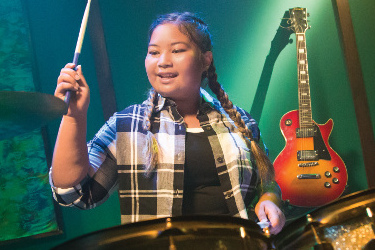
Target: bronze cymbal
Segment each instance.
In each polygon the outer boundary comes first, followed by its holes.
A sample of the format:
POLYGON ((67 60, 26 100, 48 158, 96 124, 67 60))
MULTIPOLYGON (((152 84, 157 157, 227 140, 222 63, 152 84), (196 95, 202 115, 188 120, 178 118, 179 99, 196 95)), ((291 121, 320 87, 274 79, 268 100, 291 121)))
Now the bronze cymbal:
POLYGON ((34 92, 12 91, 0 91, 0 140, 8 138, 28 132, 40 127, 60 117, 67 112, 67 103, 52 95, 34 92))

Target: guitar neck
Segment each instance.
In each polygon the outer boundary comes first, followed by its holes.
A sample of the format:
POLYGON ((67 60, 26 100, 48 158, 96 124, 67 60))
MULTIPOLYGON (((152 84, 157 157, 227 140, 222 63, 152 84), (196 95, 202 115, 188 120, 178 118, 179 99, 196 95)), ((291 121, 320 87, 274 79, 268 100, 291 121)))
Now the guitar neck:
POLYGON ((299 110, 299 123, 301 128, 307 128, 313 126, 311 104, 310 90, 309 79, 308 66, 306 44, 306 40, 305 33, 296 33, 297 58, 298 76, 298 88, 299 110))

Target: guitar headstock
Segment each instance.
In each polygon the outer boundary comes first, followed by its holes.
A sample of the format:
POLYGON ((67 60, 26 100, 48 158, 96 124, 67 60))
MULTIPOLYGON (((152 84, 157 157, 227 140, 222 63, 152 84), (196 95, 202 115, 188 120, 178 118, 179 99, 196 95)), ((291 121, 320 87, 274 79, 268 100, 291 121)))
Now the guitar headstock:
POLYGON ((306 8, 302 8, 296 7, 297 8, 293 8, 289 9, 290 21, 290 27, 288 27, 296 33, 305 33, 308 28, 309 30, 308 22, 307 18, 309 15, 306 10, 306 8))

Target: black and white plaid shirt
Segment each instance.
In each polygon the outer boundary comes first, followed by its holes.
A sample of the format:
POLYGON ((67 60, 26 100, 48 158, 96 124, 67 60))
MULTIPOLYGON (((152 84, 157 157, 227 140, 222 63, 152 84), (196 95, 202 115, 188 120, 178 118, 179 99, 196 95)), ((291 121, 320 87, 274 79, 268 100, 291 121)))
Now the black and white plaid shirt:
MULTIPOLYGON (((54 187, 50 176, 50 181, 55 199, 62 206, 74 206, 84 209, 94 208, 105 201, 113 191, 118 188, 121 210, 121 222, 126 223, 157 218, 181 215, 182 207, 185 153, 185 141, 186 127, 182 118, 178 113, 174 101, 160 97, 152 121, 152 132, 145 131, 142 125, 146 103, 131 106, 120 112, 114 114, 105 124, 88 144, 89 159, 95 174, 86 178, 78 185, 72 188, 64 189, 54 187), (146 175, 144 167, 145 160, 144 149, 149 141, 148 133, 153 133, 157 141, 158 149, 158 161, 157 168, 150 175, 146 175)), ((254 218, 253 210, 255 203, 259 197, 259 183, 254 165, 250 158, 250 152, 243 137, 218 101, 212 98, 207 92, 201 89, 202 101, 197 116, 203 129, 207 136, 211 145, 223 193, 231 215, 247 219, 254 218)), ((237 108, 245 122, 263 148, 258 127, 255 121, 243 109, 237 108)), ((279 193, 277 184, 268 191, 279 193)))

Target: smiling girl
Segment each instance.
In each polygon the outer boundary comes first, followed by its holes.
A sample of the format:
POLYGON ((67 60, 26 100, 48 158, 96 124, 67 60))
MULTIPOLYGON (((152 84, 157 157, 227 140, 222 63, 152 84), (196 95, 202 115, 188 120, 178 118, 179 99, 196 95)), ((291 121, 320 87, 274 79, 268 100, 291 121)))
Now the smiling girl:
POLYGON ((62 205, 79 207, 85 209, 92 208, 104 202, 116 188, 119 192, 122 224, 161 217, 185 215, 227 215, 256 220, 268 220, 270 224, 270 232, 275 234, 279 232, 285 223, 285 218, 278 206, 280 199, 280 190, 274 179, 273 167, 265 153, 258 126, 249 114, 239 107, 234 106, 218 82, 213 60, 211 37, 206 24, 193 13, 173 13, 161 16, 151 25, 145 67, 151 87, 148 99, 141 104, 133 105, 113 115, 90 142, 86 143, 87 110, 89 105, 89 87, 85 80, 80 65, 75 72, 73 64, 68 64, 61 70, 54 96, 63 99, 67 90, 71 90, 73 93, 67 115, 63 117, 56 143, 50 175, 50 180, 56 200, 62 205), (209 87, 218 99, 213 98, 202 88, 203 83, 208 81, 209 87))

